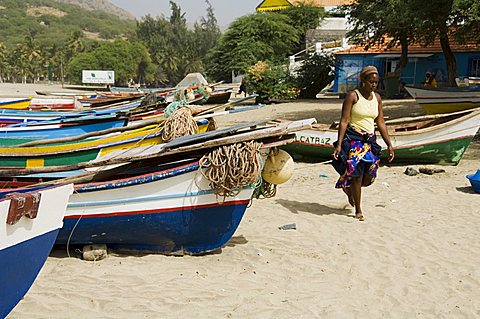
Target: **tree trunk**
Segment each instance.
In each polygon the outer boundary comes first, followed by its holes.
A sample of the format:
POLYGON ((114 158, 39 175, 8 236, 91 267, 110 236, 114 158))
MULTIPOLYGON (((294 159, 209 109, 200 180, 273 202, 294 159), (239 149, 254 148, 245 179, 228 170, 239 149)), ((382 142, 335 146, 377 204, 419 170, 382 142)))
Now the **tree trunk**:
POLYGON ((399 77, 401 76, 404 68, 407 65, 408 61, 408 44, 406 36, 404 37, 402 36, 400 40, 401 46, 401 50, 402 50, 399 63, 398 66, 395 71, 395 75, 399 77))
POLYGON ((447 81, 447 86, 457 86, 456 83, 455 78, 457 78, 457 65, 456 58, 451 49, 448 37, 447 32, 442 32, 439 36, 442 49, 446 60, 447 76, 446 83, 447 81))

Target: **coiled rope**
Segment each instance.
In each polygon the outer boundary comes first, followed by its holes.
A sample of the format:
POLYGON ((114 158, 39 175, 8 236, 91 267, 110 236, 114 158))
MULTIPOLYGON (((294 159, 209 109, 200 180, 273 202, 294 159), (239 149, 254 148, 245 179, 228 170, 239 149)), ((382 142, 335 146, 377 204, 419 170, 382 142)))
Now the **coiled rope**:
POLYGON ((162 139, 164 142, 168 142, 176 138, 189 135, 198 134, 199 130, 197 123, 193 117, 191 110, 187 107, 181 107, 176 109, 170 117, 165 121, 162 133, 162 139))
POLYGON ((233 197, 239 194, 244 187, 255 183, 260 175, 260 166, 259 152, 261 144, 254 141, 245 142, 222 146, 208 153, 201 158, 199 162, 202 174, 205 178, 209 180, 209 185, 217 196, 229 197, 233 197))

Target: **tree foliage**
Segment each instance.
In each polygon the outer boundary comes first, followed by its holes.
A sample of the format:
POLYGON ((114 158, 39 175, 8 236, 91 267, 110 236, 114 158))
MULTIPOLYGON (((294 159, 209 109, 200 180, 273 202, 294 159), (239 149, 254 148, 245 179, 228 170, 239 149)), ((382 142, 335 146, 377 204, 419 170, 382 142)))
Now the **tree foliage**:
POLYGON ((220 35, 220 31, 211 5, 207 0, 207 17, 201 19, 200 23, 196 23, 192 31, 187 26, 185 15, 174 1, 170 1, 171 11, 171 15, 168 19, 163 17, 152 18, 149 14, 141 21, 137 23, 137 38, 144 43, 148 49, 154 63, 158 65, 156 74, 156 78, 159 84, 168 84, 172 85, 178 83, 187 73, 194 72, 203 72, 205 69, 205 57, 209 49, 214 46, 220 35))
POLYGON ((307 58, 297 72, 296 79, 296 84, 300 91, 298 97, 314 99, 321 89, 325 87, 333 81, 334 77, 335 60, 333 55, 315 53, 307 58))
POLYGON ((343 10, 349 17, 349 21, 353 27, 347 35, 353 43, 364 45, 366 49, 374 45, 385 45, 390 48, 400 45, 402 50, 399 66, 396 72, 400 75, 404 67, 408 61, 408 45, 414 43, 415 39, 415 33, 417 28, 415 24, 414 12, 408 8, 408 1, 398 0, 381 0, 377 1, 359 0, 351 4, 343 6, 343 10))
POLYGON ((244 72, 258 61, 271 61, 275 63, 285 59, 299 39, 299 31, 291 24, 291 20, 285 15, 273 13, 257 13, 241 17, 234 21, 220 39, 217 45, 209 52, 208 59, 208 74, 217 80, 229 80, 232 71, 244 72))
POLYGON ((296 46, 292 47, 291 52, 289 52, 293 54, 305 49, 306 41, 306 37, 307 31, 311 29, 315 29, 320 23, 327 15, 326 11, 323 7, 315 6, 308 2, 303 2, 295 6, 291 6, 284 10, 282 10, 278 13, 288 16, 290 20, 295 29, 299 30, 299 39, 296 46))
POLYGON ((354 27, 348 34, 354 42, 368 47, 374 44, 386 44, 391 47, 401 44, 402 52, 399 72, 408 61, 408 45, 415 43, 429 45, 439 38, 447 65, 447 85, 454 86, 457 75, 456 58, 451 49, 450 40, 454 36, 461 44, 473 39, 480 40, 480 5, 478 0, 439 0, 427 6, 423 0, 382 0, 376 1, 358 0, 352 4, 342 7, 350 15, 350 21, 354 27))
POLYGON ((27 1, 7 0, 2 0, 0 14, 0 38, 7 48, 12 49, 27 36, 33 33, 34 37, 41 47, 45 46, 62 45, 73 32, 88 32, 93 35, 94 34, 100 39, 110 39, 133 36, 134 32, 135 24, 134 20, 123 20, 116 16, 100 11, 90 11, 83 9, 77 5, 62 3, 52 0, 31 0, 27 1))
POLYGON ((298 94, 298 91, 288 74, 287 68, 283 66, 276 66, 264 61, 259 61, 255 64, 247 69, 244 80, 249 91, 258 94, 257 101, 259 103, 267 103, 296 98, 298 94))
POLYGON ((132 79, 139 83, 143 83, 153 81, 153 76, 154 68, 147 50, 145 46, 138 42, 134 42, 123 40, 116 40, 112 42, 105 42, 93 51, 79 54, 72 60, 68 66, 68 78, 72 81, 81 84, 82 70, 111 70, 115 71, 115 85, 125 85, 132 79))

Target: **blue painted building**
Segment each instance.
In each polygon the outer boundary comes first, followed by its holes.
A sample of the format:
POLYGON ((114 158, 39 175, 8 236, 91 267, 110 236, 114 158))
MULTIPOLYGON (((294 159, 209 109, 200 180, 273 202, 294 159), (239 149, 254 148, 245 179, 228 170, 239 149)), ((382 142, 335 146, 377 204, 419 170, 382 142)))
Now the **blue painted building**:
MULTIPOLYGON (((398 91, 399 83, 412 84, 419 84, 424 81, 426 72, 433 73, 439 86, 444 85, 446 78, 446 61, 441 48, 439 40, 429 46, 409 45, 409 60, 402 73, 400 79, 393 77, 393 73, 399 63, 401 48, 399 47, 388 49, 381 47, 375 46, 367 50, 360 46, 354 46, 342 51, 336 52, 336 61, 334 87, 333 88, 334 92, 344 93, 354 88, 359 82, 358 74, 362 67, 369 65, 373 65, 377 67, 380 73, 381 81, 379 90, 391 94, 384 94, 388 96, 398 91)), ((457 62, 457 70, 460 82, 465 77, 480 77, 480 43, 471 43, 463 45, 457 43, 451 39, 451 48, 455 55, 457 62)))

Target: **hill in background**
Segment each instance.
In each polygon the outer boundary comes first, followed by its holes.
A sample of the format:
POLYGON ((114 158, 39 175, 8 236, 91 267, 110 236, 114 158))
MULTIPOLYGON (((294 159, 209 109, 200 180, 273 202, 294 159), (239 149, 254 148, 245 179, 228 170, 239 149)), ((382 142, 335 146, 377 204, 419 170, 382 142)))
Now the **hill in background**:
POLYGON ((62 45, 67 38, 76 31, 82 31, 86 38, 98 40, 111 40, 117 38, 129 38, 135 35, 136 22, 129 13, 105 0, 32 0, 25 1, 7 0, 0 0, 0 42, 11 48, 18 44, 24 42, 26 35, 33 35, 36 41, 42 45, 62 45))
POLYGON ((128 19, 133 20, 136 18, 132 14, 125 10, 116 6, 107 0, 55 0, 61 3, 66 3, 79 5, 81 7, 87 10, 94 11, 103 11, 119 17, 123 19, 128 19))

